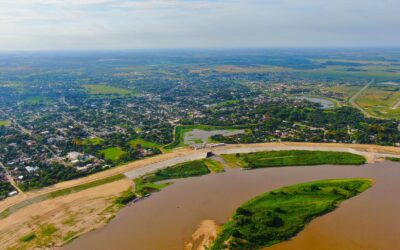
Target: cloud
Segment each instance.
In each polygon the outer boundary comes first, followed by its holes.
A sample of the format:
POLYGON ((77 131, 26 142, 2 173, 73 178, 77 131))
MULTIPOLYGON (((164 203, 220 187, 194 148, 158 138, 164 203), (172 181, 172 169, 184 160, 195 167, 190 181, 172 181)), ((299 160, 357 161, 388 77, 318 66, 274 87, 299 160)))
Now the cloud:
POLYGON ((398 29, 400 25, 400 2, 393 0, 382 0, 378 2, 374 0, 338 0, 334 1, 318 0, 213 0, 61 0, 0 0, 0 50, 29 49, 104 49, 200 47, 282 47, 391 46, 400 44, 400 33, 398 29))

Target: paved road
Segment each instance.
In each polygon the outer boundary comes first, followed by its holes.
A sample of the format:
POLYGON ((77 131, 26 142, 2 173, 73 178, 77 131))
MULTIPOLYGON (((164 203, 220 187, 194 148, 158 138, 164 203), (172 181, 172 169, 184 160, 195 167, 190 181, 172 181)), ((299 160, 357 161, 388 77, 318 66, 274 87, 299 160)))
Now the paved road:
POLYGON ((6 177, 10 183, 20 194, 24 194, 24 192, 18 187, 16 183, 12 177, 11 173, 9 172, 7 168, 6 169, 2 162, 0 162, 0 168, 1 168, 5 171, 6 175, 6 177))

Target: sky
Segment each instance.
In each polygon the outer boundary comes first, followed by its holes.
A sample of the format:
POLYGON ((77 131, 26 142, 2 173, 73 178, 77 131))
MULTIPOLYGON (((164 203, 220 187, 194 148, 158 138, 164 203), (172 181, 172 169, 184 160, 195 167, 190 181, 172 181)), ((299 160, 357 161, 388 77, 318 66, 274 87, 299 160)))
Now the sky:
POLYGON ((106 50, 168 48, 264 48, 361 47, 400 47, 400 0, 244 0, 87 0, 0 0, 0 51, 25 50, 106 50))

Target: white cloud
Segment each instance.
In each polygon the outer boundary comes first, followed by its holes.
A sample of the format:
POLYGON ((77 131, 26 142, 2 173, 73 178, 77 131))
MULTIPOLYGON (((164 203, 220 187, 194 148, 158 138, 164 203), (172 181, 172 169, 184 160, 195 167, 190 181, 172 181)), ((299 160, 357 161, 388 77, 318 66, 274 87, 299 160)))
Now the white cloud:
POLYGON ((334 1, 318 0, 213 0, 68 0, 0 0, 0 50, 25 49, 85 49, 98 48, 115 49, 153 47, 161 48, 166 47, 282 47, 373 46, 398 45, 400 41, 400 14, 400 1, 390 0, 382 0, 378 2, 374 0, 338 0, 334 1))

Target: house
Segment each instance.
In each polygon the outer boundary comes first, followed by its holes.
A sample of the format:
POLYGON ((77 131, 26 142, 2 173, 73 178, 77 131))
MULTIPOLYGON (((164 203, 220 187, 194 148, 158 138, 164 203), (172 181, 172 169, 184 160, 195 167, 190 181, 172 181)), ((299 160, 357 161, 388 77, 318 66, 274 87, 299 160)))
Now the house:
POLYGON ((69 152, 66 157, 69 161, 73 162, 74 161, 79 160, 79 159, 82 155, 81 153, 77 152, 73 151, 75 152, 69 152))

